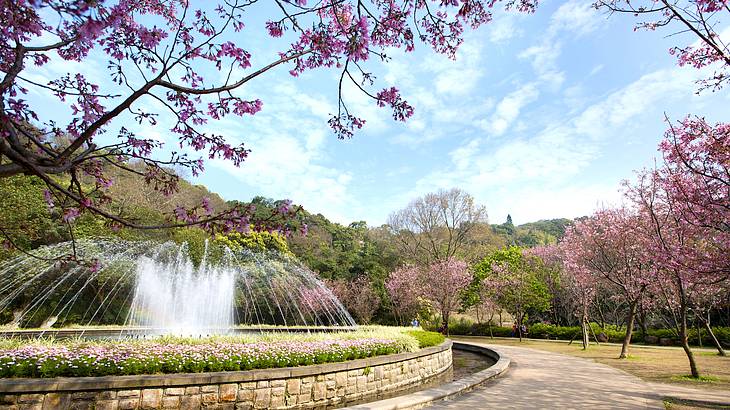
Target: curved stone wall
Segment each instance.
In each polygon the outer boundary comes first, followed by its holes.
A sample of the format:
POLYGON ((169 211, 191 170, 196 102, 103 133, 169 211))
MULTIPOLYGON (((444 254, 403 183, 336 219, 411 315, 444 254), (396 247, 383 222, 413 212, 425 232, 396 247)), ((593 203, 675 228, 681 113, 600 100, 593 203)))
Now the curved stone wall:
POLYGON ((217 409, 320 408, 358 401, 409 388, 437 376, 452 366, 451 341, 446 340, 443 344, 413 352, 321 365, 245 371, 187 374, 94 377, 39 379, 0 379, 0 409, 87 409, 108 410, 145 409, 196 409, 204 407, 217 409))

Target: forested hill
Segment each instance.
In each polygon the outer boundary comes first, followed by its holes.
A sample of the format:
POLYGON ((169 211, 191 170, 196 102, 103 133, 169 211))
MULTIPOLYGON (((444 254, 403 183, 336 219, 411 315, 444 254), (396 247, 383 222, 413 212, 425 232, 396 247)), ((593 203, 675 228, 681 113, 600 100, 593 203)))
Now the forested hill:
MULTIPOLYGON (((326 216, 302 210, 295 225, 308 224, 307 236, 295 235, 288 239, 289 249, 309 266, 326 278, 350 278, 365 274, 382 277, 408 257, 399 250, 398 239, 387 225, 371 228, 364 220, 345 225, 330 221, 326 216)), ((34 177, 19 176, 0 180, 0 226, 16 245, 26 250, 71 239, 69 229, 48 207, 43 198, 44 185, 34 177)), ((140 222, 161 224, 177 205, 189 206, 200 202, 203 197, 208 197, 217 210, 239 202, 223 200, 205 187, 181 180, 179 192, 168 198, 150 189, 142 180, 119 175, 115 180, 112 206, 140 222)), ((480 226, 472 230, 466 253, 459 256, 469 259, 479 258, 487 251, 508 245, 531 246, 553 243, 563 235, 566 227, 571 221, 567 219, 545 220, 514 226, 509 218, 505 223, 480 226)), ((74 237, 101 236, 119 236, 127 239, 192 240, 205 238, 205 233, 198 229, 181 229, 161 231, 135 231, 124 229, 115 231, 106 227, 104 221, 85 214, 74 223, 73 230, 74 237)), ((281 201, 256 196, 251 202, 256 205, 258 215, 270 215, 271 210, 280 205, 281 201)), ((1 249, 0 258, 7 258, 12 252, 8 249, 1 249)))

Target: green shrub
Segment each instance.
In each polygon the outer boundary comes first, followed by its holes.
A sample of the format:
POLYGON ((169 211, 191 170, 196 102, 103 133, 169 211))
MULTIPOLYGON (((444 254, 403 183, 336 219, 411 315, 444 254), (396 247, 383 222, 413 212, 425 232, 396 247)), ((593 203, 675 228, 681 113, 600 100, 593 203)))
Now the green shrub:
POLYGON ((438 345, 444 342, 445 336, 440 333, 436 332, 427 331, 419 330, 410 330, 405 333, 415 338, 418 342, 419 348, 423 348, 438 345))
MULTIPOLYGON (((509 337, 513 336, 511 327, 491 326, 486 323, 476 323, 464 318, 453 320, 449 323, 449 335, 480 336, 509 337)), ((580 340, 581 326, 560 326, 542 323, 536 323, 529 326, 527 337, 539 339, 568 340, 580 340)), ((588 333, 591 340, 602 332, 608 337, 608 341, 612 343, 622 343, 625 336, 625 328, 614 326, 609 326, 602 328, 596 323, 591 323, 592 333, 588 333)), ((671 339, 673 344, 679 344, 678 338, 675 331, 671 329, 649 329, 646 335, 671 339)), ((713 332, 723 346, 730 347, 730 327, 713 327, 713 332)), ((712 346, 713 342, 705 329, 700 329, 703 346, 712 346)), ((645 336, 640 330, 635 330, 632 334, 632 343, 644 342, 645 336)), ((697 329, 689 329, 688 336, 691 345, 698 345, 697 329)))

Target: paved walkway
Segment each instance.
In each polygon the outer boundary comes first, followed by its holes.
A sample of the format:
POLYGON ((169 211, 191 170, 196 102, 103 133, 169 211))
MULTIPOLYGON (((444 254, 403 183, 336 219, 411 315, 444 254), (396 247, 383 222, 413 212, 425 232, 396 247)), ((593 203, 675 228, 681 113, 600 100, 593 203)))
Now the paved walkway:
MULTIPOLYGON (((430 408, 477 409, 664 409, 662 398, 675 386, 660 385, 649 383, 622 371, 590 360, 559 354, 518 347, 491 345, 468 340, 469 343, 484 345, 510 357, 511 365, 506 374, 482 387, 447 401, 436 403, 430 408)), ((703 393, 707 400, 730 401, 730 398, 720 393, 703 393)), ((687 394, 697 392, 692 389, 681 388, 687 394)))

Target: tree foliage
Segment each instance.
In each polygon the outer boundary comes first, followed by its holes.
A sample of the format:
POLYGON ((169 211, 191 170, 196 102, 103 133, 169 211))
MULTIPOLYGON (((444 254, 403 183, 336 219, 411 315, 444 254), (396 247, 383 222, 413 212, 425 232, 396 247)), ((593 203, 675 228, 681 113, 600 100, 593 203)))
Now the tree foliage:
MULTIPOLYGON (((497 304, 512 315, 520 328, 528 315, 540 313, 550 308, 550 295, 546 282, 546 272, 538 259, 526 254, 520 247, 511 246, 507 248, 495 251, 473 266, 473 274, 472 289, 489 289, 497 304)), ((520 329, 520 338, 523 331, 520 329)))

